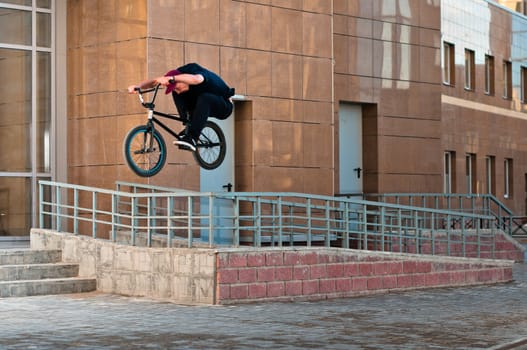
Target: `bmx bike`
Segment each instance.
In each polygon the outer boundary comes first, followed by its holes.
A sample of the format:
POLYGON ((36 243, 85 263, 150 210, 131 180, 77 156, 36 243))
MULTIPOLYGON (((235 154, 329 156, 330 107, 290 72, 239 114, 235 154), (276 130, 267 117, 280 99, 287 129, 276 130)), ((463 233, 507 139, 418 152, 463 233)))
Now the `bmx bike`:
MULTIPOLYGON (((155 110, 155 100, 161 84, 152 88, 146 89, 136 88, 142 106, 148 109, 148 119, 146 124, 137 126, 131 129, 127 134, 123 143, 123 147, 124 157, 131 170, 136 174, 142 177, 150 177, 156 175, 165 165, 167 158, 167 147, 164 139, 162 135, 156 128, 157 125, 174 137, 179 139, 183 132, 177 133, 155 116, 177 121, 185 126, 191 121, 181 116, 160 112, 155 110), (152 97, 150 101, 146 101, 143 95, 148 93, 153 93, 152 97)), ((196 151, 192 153, 197 163, 203 168, 209 170, 215 169, 221 165, 226 155, 226 145, 224 133, 216 123, 208 120, 196 143, 196 151)))

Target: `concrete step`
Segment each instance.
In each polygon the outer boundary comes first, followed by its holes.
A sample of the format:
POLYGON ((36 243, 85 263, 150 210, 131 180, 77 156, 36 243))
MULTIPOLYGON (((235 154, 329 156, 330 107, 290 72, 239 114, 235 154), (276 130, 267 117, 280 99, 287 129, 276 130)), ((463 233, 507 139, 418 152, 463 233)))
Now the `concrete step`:
POLYGON ((35 264, 13 265, 0 265, 0 281, 10 281, 29 280, 42 279, 59 278, 74 277, 78 276, 79 268, 78 264, 58 263, 51 263, 47 264, 35 264))
POLYGON ((43 295, 79 293, 95 291, 96 289, 96 279, 73 277, 65 278, 17 281, 8 281, 0 282, 0 297, 19 297, 43 295))
POLYGON ((60 262, 62 259, 62 254, 61 250, 46 250, 24 249, 0 249, 0 265, 13 265, 36 264, 40 264, 60 262))
POLYGON ((78 264, 62 263, 62 252, 58 250, 11 249, 0 249, 0 297, 18 297, 42 295, 55 294, 63 294, 89 292, 96 290, 97 283, 95 278, 78 278, 79 268, 78 264))

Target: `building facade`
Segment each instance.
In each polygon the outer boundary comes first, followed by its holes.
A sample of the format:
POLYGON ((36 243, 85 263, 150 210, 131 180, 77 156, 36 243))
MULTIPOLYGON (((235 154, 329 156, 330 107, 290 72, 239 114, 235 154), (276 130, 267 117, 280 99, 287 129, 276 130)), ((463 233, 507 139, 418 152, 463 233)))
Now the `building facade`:
MULTIPOLYGON (((0 175, 1 235, 23 235, 36 224, 39 178, 113 189, 116 180, 204 191, 225 191, 231 184, 234 191, 302 192, 329 195, 400 192, 423 193, 492 193, 518 215, 524 215, 527 183, 527 140, 522 131, 526 125, 527 44, 527 18, 496 2, 488 0, 227 0, 71 0, 0 0, 0 72, 5 79, 1 85, 0 118, 4 155, 0 175), (228 139, 227 158, 220 168, 212 171, 199 169, 190 153, 170 147, 167 164, 157 176, 139 179, 126 165, 122 153, 122 142, 129 129, 146 121, 146 112, 135 96, 126 93, 127 86, 190 62, 196 62, 219 73, 236 90, 234 115, 220 124, 228 139)), ((175 114, 172 98, 163 95, 157 99, 157 108, 175 114)))

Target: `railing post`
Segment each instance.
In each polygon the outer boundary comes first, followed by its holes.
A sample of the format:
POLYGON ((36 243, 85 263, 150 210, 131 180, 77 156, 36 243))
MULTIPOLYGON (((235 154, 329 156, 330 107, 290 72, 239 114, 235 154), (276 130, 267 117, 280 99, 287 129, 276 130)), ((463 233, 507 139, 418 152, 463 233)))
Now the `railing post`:
POLYGON ((307 206, 306 210, 308 227, 307 228, 307 245, 308 247, 311 246, 312 240, 312 230, 311 203, 311 198, 308 198, 306 204, 307 206))
POLYGON ((116 222, 118 219, 117 206, 118 196, 114 192, 111 196, 112 208, 112 213, 111 232, 111 238, 112 242, 116 242, 116 222))
POLYGON ((74 223, 73 232, 74 234, 78 234, 78 205, 79 207, 78 198, 78 189, 75 188, 74 191, 74 223))
POLYGON ((44 186, 40 181, 39 183, 39 201, 40 199, 39 206, 39 228, 43 229, 44 227, 44 213, 43 215, 44 209, 44 191, 43 186, 44 186))
POLYGON ((172 247, 172 240, 174 236, 174 232, 172 224, 172 218, 174 211, 174 197, 170 195, 169 195, 167 199, 167 215, 166 219, 167 225, 167 246, 168 248, 172 247))
POLYGON ((239 200, 239 196, 235 196, 234 215, 234 237, 233 242, 236 248, 240 246, 240 212, 239 208, 240 206, 239 200))
POLYGON ((132 216, 131 220, 132 224, 131 233, 131 245, 134 246, 136 245, 136 237, 137 217, 137 201, 138 201, 137 197, 133 196, 132 198, 131 196, 131 210, 132 216))
POLYGON ((349 206, 349 202, 344 202, 344 219, 343 217, 344 223, 344 229, 342 247, 345 248, 349 248, 350 224, 350 218, 349 220, 350 215, 349 210, 350 212, 349 206))
POLYGON ((56 204, 55 208, 56 216, 56 228, 58 232, 61 232, 62 229, 61 224, 61 192, 60 186, 57 185, 55 188, 56 204))
POLYGON ((93 191, 95 192, 92 192, 92 237, 95 238, 97 237, 97 219, 96 215, 97 209, 97 192, 93 191))
POLYGON ((326 219, 326 230, 325 245, 326 247, 330 247, 330 232, 331 228, 330 215, 330 209, 329 200, 326 200, 325 221, 326 219))
POLYGON ((214 234, 213 230, 214 226, 213 219, 213 196, 212 192, 209 196, 209 210, 208 214, 209 220, 209 228, 208 226, 209 233, 209 237, 208 235, 209 241, 209 247, 211 247, 213 245, 214 241, 214 234))
POLYGON ((187 211, 188 215, 187 220, 187 232, 188 248, 192 248, 193 236, 192 230, 193 212, 193 196, 189 195, 187 201, 187 211))
MULTIPOLYGON (((278 246, 282 248, 282 244, 283 236, 282 234, 283 230, 283 224, 282 219, 283 221, 282 212, 282 198, 279 194, 277 201, 277 205, 278 225, 278 246)), ((290 245, 292 245, 293 235, 290 235, 290 245)))
POLYGON ((151 229, 152 222, 151 224, 152 218, 152 205, 151 200, 152 202, 152 197, 148 196, 147 199, 146 221, 147 227, 147 247, 151 247, 152 237, 152 227, 151 229))
POLYGON ((257 247, 261 247, 261 197, 257 195, 256 208, 256 212, 255 216, 256 220, 256 238, 255 242, 257 247))

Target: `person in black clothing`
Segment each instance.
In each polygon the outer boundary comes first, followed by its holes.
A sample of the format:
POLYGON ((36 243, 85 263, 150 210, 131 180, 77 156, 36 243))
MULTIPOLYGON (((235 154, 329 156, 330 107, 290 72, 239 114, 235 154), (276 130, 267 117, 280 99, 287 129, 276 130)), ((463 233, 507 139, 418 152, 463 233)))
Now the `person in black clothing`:
POLYGON ((159 84, 166 87, 166 94, 172 93, 172 96, 180 117, 188 119, 187 127, 179 134, 179 138, 173 142, 182 148, 196 151, 196 141, 205 125, 208 117, 213 117, 219 119, 225 119, 231 115, 233 108, 231 97, 235 94, 234 89, 229 87, 217 74, 204 68, 196 63, 190 63, 173 70, 168 71, 164 76, 144 81, 136 85, 132 85, 128 87, 128 93, 137 93, 136 88, 146 89, 151 88, 159 84))

